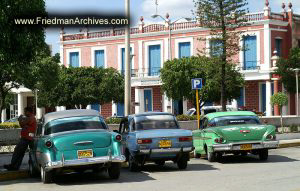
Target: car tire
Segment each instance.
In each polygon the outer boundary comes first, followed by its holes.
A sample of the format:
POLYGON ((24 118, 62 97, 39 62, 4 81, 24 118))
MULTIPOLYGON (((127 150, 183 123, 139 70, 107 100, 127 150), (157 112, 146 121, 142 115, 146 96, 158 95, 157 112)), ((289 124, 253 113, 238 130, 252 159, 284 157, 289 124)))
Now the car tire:
POLYGON ((192 151, 194 152, 194 158, 200 158, 201 156, 201 154, 199 154, 195 151, 197 150, 192 151))
POLYGON ((41 179, 44 184, 47 184, 52 182, 53 180, 53 172, 52 170, 48 171, 45 170, 45 168, 41 167, 41 179))
POLYGON ((216 158, 216 154, 213 152, 209 152, 208 150, 207 154, 207 158, 209 162, 215 162, 216 158))
POLYGON ((155 165, 156 164, 160 166, 163 166, 165 163, 165 161, 161 160, 157 161, 155 161, 155 165))
POLYGON ((262 161, 266 161, 268 158, 268 150, 267 149, 263 149, 259 151, 258 156, 259 154, 259 159, 262 161))
POLYGON ((33 177, 38 177, 39 173, 34 166, 32 161, 30 158, 28 162, 29 168, 29 173, 30 177, 35 178, 33 177))
POLYGON ((118 179, 120 175, 121 164, 119 163, 111 163, 111 165, 108 169, 108 173, 110 178, 113 179, 118 179))
POLYGON ((177 162, 177 164, 178 168, 182 170, 187 168, 187 164, 189 159, 187 156, 183 155, 184 156, 181 156, 177 162))
POLYGON ((139 170, 139 167, 137 162, 135 158, 130 154, 129 153, 128 163, 129 169, 131 172, 135 172, 139 170))

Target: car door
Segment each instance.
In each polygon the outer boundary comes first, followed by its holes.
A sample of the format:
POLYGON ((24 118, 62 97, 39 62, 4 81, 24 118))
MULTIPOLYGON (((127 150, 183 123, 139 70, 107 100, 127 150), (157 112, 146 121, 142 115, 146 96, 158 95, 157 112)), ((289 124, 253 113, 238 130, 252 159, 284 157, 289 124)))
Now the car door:
POLYGON ((33 140, 33 142, 30 148, 30 158, 35 166, 36 164, 37 166, 37 162, 40 161, 40 150, 38 148, 38 144, 40 140, 42 134, 43 122, 43 118, 37 123, 37 127, 33 140))
POLYGON ((204 145, 207 143, 208 137, 209 136, 207 131, 206 130, 207 126, 208 128, 208 119, 205 117, 204 117, 201 124, 200 125, 200 138, 199 143, 200 147, 199 149, 201 150, 201 154, 205 154, 206 153, 205 150, 204 145))

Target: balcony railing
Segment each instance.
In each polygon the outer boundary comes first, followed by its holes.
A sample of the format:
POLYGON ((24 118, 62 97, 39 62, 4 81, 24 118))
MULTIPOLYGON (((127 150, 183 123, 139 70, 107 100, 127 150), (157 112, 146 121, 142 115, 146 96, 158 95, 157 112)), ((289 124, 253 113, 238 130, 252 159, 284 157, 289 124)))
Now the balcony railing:
MULTIPOLYGON (((156 77, 160 76, 160 69, 162 68, 158 67, 154 67, 150 68, 145 68, 135 69, 131 69, 131 77, 153 77, 157 76, 156 77)), ((120 70, 120 73, 123 75, 125 75, 125 70, 120 70)))

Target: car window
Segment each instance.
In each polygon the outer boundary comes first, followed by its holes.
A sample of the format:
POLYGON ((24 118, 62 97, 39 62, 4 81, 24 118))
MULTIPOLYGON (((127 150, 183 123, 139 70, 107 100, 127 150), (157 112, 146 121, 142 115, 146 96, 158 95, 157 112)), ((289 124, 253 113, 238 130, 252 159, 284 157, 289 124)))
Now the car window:
POLYGON ((129 128, 130 126, 131 131, 135 131, 135 123, 133 118, 132 118, 129 123, 129 128))
POLYGON ((136 119, 135 126, 136 130, 143 130, 160 129, 178 129, 179 127, 177 123, 176 118, 172 115, 150 115, 148 116, 140 116, 136 117, 136 119))
POLYGON ((119 130, 121 134, 126 133, 130 132, 129 131, 128 119, 127 118, 123 120, 122 121, 120 125, 120 129, 119 130))
POLYGON ((107 129, 107 125, 106 127, 104 120, 101 117, 97 116, 79 116, 75 117, 71 117, 58 119, 48 122, 45 126, 45 129, 44 134, 47 135, 60 132, 71 131, 75 130, 92 129, 107 129))
POLYGON ((224 117, 220 117, 214 118, 215 124, 215 126, 225 126, 232 125, 249 124, 260 124, 259 118, 256 116, 222 116, 224 117))

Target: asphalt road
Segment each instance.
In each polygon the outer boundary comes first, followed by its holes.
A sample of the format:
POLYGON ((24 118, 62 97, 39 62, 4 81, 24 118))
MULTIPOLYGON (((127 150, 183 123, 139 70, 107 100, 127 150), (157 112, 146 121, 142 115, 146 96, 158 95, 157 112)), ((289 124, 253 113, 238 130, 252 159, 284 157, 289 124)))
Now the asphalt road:
POLYGON ((14 191, 18 190, 27 191, 42 191, 46 190, 57 191, 65 191, 69 190, 76 191, 93 191, 97 190, 108 191, 164 191, 191 191, 195 190, 216 191, 224 191, 228 190, 233 191, 265 191, 269 190, 276 191, 300 191, 300 147, 280 149, 270 151, 270 156, 268 162, 262 162, 258 160, 256 156, 230 156, 224 157, 221 162, 211 163, 204 159, 192 159, 187 169, 183 171, 178 170, 176 165, 169 163, 162 167, 152 164, 146 165, 140 173, 131 173, 127 168, 123 168, 121 176, 119 180, 111 181, 105 173, 96 174, 87 172, 83 174, 70 174, 57 177, 54 183, 46 185, 42 184, 39 179, 29 179, 0 182, 0 191, 14 191))

